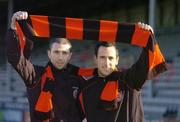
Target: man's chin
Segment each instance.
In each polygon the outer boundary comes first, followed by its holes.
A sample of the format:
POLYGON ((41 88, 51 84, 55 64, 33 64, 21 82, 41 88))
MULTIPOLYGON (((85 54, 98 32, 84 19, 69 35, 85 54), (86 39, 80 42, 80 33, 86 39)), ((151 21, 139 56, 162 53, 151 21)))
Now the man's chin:
POLYGON ((104 77, 105 77, 111 74, 111 72, 101 72, 100 75, 104 77))
POLYGON ((111 74, 112 73, 107 72, 109 73, 105 73, 104 76, 107 76, 111 74))
POLYGON ((110 75, 113 71, 108 71, 104 72, 104 75, 106 76, 110 75))
POLYGON ((61 65, 57 65, 56 68, 59 69, 63 69, 65 67, 61 65))

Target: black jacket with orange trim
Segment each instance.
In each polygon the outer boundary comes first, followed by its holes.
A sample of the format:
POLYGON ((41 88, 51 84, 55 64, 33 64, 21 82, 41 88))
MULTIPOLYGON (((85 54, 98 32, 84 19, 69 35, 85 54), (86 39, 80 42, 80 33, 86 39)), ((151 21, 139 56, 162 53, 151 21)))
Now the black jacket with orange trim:
POLYGON ((43 79, 45 75, 45 81, 40 80, 42 81, 40 82, 44 82, 44 85, 41 92, 36 104, 34 113, 36 117, 37 118, 41 120, 46 120, 50 118, 52 122, 61 121, 59 120, 68 121, 82 121, 80 120, 84 118, 83 117, 81 113, 81 109, 78 102, 78 97, 77 97, 81 88, 81 78, 74 75, 69 70, 75 68, 75 67, 69 64, 67 66, 68 69, 64 69, 60 70, 56 69, 50 62, 47 66, 51 68, 50 69, 49 71, 50 75, 46 72, 42 79, 43 79))
MULTIPOLYGON (((149 63, 149 54, 148 49, 144 48, 137 62, 130 68, 126 70, 122 71, 116 71, 104 78, 98 76, 98 73, 92 78, 88 80, 80 94, 79 98, 81 103, 82 109, 87 119, 87 121, 106 121, 113 122, 111 121, 126 122, 143 122, 144 120, 144 114, 143 107, 141 99, 141 90, 143 85, 150 75, 152 76, 149 69, 150 68, 149 63)), ((165 71, 166 69, 162 63, 161 65, 161 69, 158 71, 165 71)))
MULTIPOLYGON (((29 40, 26 40, 25 47, 23 52, 21 51, 19 43, 18 38, 15 31, 9 29, 7 33, 6 41, 7 43, 7 57, 9 62, 19 74, 22 78, 26 86, 27 90, 27 95, 29 103, 30 112, 31 120, 33 122, 42 122, 41 120, 37 119, 34 115, 34 109, 42 88, 42 85, 46 85, 40 82, 42 76, 45 71, 46 67, 34 65, 30 62, 29 57, 31 53, 31 51, 33 47, 33 42, 29 40)), ((52 71, 55 79, 54 85, 56 86, 54 90, 57 93, 54 100, 56 105, 54 108, 54 112, 55 116, 57 119, 66 120, 74 120, 79 121, 81 120, 81 116, 79 114, 79 110, 77 107, 75 98, 73 98, 73 91, 75 87, 79 92, 80 88, 80 84, 79 81, 80 77, 70 74, 77 74, 79 70, 79 68, 70 64, 68 64, 66 69, 60 70, 55 69, 52 64, 48 64, 52 67, 52 71)))

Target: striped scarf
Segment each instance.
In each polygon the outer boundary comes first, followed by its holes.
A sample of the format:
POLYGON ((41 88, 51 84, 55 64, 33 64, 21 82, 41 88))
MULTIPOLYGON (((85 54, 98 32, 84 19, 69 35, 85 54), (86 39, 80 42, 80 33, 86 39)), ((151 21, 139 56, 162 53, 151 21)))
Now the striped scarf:
POLYGON ((152 32, 141 29, 137 24, 129 23, 118 23, 117 21, 97 20, 84 19, 80 18, 58 17, 46 16, 34 15, 30 15, 28 19, 26 20, 21 20, 16 23, 17 31, 19 36, 21 48, 22 52, 25 46, 25 38, 27 38, 31 40, 42 40, 50 38, 63 38, 79 40, 89 40, 106 41, 111 42, 126 43, 131 45, 135 45, 141 47, 147 48, 149 51, 149 78, 151 78, 166 70, 165 60, 163 56, 155 39, 155 37, 153 33, 152 32))

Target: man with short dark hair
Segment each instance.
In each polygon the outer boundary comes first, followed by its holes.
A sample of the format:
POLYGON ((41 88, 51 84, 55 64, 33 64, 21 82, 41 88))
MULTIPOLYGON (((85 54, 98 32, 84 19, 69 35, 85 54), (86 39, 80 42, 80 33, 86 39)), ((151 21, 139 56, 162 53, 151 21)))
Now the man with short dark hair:
POLYGON ((15 20, 20 20, 27 19, 28 15, 27 12, 20 11, 13 14, 12 18, 11 27, 8 31, 7 36, 7 57, 9 62, 13 67, 21 76, 26 86, 27 90, 28 99, 30 106, 30 114, 32 122, 44 122, 50 121, 54 122, 65 121, 81 121, 82 118, 79 111, 77 100, 77 95, 80 89, 80 82, 79 82, 81 78, 73 73, 73 69, 77 69, 79 68, 68 63, 72 55, 71 48, 72 46, 68 39, 62 38, 55 38, 50 40, 49 47, 47 51, 49 59, 49 61, 46 66, 39 66, 32 64, 29 58, 33 47, 33 42, 30 40, 25 40, 25 47, 22 51, 20 44, 18 36, 16 31, 15 20), (44 97, 51 96, 53 101, 50 101, 50 107, 48 108, 48 104, 44 103, 46 101, 41 101, 40 100, 41 104, 36 104, 38 100, 40 95, 41 91, 50 88, 54 87, 52 93, 45 94, 41 94, 44 97), (34 109, 39 110, 39 113, 34 113, 34 109), (53 111, 52 109, 53 106, 53 111))
MULTIPOLYGON (((100 122, 104 121, 109 122, 115 121, 124 122, 144 122, 144 114, 142 106, 141 95, 141 90, 143 85, 148 78, 150 73, 151 63, 150 63, 154 57, 149 57, 150 55, 149 46, 144 47, 140 56, 137 62, 133 66, 126 70, 120 71, 117 67, 119 60, 119 56, 117 48, 115 44, 110 42, 99 42, 95 48, 95 60, 97 67, 96 72, 94 76, 88 80, 80 94, 79 98, 81 103, 82 109, 88 121, 96 121, 100 122)), ((143 25, 146 30, 152 31, 151 27, 147 25, 143 25)), ((161 55, 156 52, 156 56, 159 57, 158 61, 161 61, 161 55)), ((138 25, 142 27, 142 24, 138 25)))

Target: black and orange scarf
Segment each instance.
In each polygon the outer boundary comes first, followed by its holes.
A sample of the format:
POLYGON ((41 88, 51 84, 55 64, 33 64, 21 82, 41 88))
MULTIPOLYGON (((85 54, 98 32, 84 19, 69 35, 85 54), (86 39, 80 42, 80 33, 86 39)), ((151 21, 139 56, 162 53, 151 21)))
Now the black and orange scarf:
POLYGON ((137 24, 127 23, 118 23, 117 21, 97 20, 84 19, 80 18, 58 17, 45 16, 35 15, 30 15, 28 19, 19 21, 16 24, 18 34, 20 39, 20 44, 22 52, 23 51, 25 44, 25 38, 27 38, 31 40, 37 40, 46 39, 51 37, 55 37, 71 39, 79 40, 83 41, 84 40, 89 40, 106 41, 111 42, 126 43, 131 45, 135 45, 140 47, 144 47, 148 49, 149 51, 149 78, 153 77, 164 71, 165 64, 165 60, 163 56, 155 39, 154 34, 151 33, 153 32, 142 30, 137 24))

